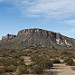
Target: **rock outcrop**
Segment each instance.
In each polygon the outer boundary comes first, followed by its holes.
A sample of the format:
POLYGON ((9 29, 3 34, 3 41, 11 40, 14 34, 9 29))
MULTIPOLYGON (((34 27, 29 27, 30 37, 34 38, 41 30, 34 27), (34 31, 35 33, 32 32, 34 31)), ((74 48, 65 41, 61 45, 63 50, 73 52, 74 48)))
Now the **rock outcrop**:
POLYGON ((42 34, 46 36, 50 36, 54 38, 56 38, 56 33, 49 31, 41 29, 35 28, 33 29, 25 29, 18 32, 18 36, 21 35, 22 35, 30 34, 33 33, 31 34, 38 33, 42 34))
POLYGON ((2 40, 6 39, 10 39, 16 37, 16 35, 8 34, 7 35, 2 37, 2 40))

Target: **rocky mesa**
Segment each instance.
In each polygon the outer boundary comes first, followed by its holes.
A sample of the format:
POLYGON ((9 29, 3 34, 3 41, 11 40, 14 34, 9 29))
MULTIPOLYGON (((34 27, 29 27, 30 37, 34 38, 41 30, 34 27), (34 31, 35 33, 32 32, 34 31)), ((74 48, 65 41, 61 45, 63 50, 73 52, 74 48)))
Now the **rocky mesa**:
POLYGON ((4 43, 6 43, 2 41, 5 39, 7 39, 7 40, 6 44, 10 44, 13 45, 14 44, 18 46, 18 45, 23 46, 38 46, 36 45, 40 46, 38 45, 45 46, 57 46, 70 47, 75 47, 75 39, 67 37, 68 36, 64 36, 59 33, 57 33, 50 31, 45 30, 37 28, 33 28, 35 29, 26 29, 19 31, 17 35, 15 35, 7 34, 6 36, 2 37, 2 38, 1 42, 4 43))

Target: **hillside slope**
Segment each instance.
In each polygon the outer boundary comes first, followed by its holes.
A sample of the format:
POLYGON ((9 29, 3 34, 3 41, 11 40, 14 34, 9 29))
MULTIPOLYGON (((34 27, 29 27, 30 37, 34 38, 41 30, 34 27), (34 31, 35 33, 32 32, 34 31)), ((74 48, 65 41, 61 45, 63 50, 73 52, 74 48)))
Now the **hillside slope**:
POLYGON ((4 35, 1 41, 0 40, 0 45, 8 46, 6 45, 11 46, 18 46, 16 47, 20 46, 22 47, 37 46, 43 46, 41 47, 45 46, 49 46, 60 47, 71 48, 75 48, 75 39, 70 38, 62 35, 58 33, 53 32, 41 29, 36 28, 38 29, 35 28, 33 29, 26 29, 19 31, 17 35, 13 35, 9 34, 5 36, 4 35))

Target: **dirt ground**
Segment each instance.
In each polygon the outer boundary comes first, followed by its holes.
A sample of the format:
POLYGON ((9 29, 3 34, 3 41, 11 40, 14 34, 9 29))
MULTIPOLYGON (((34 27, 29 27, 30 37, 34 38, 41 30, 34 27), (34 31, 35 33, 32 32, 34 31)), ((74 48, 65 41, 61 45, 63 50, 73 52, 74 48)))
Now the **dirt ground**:
POLYGON ((26 65, 28 65, 32 63, 30 57, 26 56, 22 56, 22 58, 23 58, 26 65))
MULTIPOLYGON (((51 69, 46 69, 44 73, 45 74, 21 74, 24 75, 75 75, 75 71, 72 69, 72 67, 75 68, 75 66, 68 66, 64 64, 54 64, 54 67, 51 69)), ((4 75, 16 75, 14 74, 10 74, 6 73, 8 74, 1 74, 4 75)))
POLYGON ((73 66, 68 66, 64 64, 54 64, 54 67, 51 69, 46 70, 45 73, 47 75, 75 75, 75 70, 74 72, 72 68, 71 67, 73 66))
MULTIPOLYGON (((75 71, 73 71, 72 67, 75 67, 75 66, 68 66, 65 64, 54 64, 54 67, 51 69, 46 69, 44 73, 45 74, 22 74, 25 75, 75 75, 75 71)), ((30 64, 31 62, 30 57, 23 57, 25 61, 26 64, 30 64)), ((63 60, 62 61, 63 63, 63 60)))

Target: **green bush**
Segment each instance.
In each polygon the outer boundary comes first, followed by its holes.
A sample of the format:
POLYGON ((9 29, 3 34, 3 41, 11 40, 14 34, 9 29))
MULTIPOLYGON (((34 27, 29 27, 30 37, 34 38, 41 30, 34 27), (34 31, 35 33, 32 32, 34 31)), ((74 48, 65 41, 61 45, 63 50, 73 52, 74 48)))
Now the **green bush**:
POLYGON ((4 73, 3 72, 3 69, 1 67, 0 69, 0 74, 4 73))
POLYGON ((32 68, 33 73, 38 74, 39 74, 43 73, 43 67, 39 65, 37 65, 32 68))
POLYGON ((5 58, 0 60, 0 65, 2 66, 6 66, 15 65, 16 67, 17 63, 17 60, 13 58, 5 58))
POLYGON ((68 58, 65 60, 63 61, 68 65, 72 66, 73 64, 74 63, 72 58, 68 58))
POLYGON ((11 65, 7 67, 8 72, 15 72, 16 68, 16 66, 12 65, 11 65))
POLYGON ((18 53, 15 53, 13 56, 13 58, 17 59, 21 57, 22 56, 18 53))
POLYGON ((59 59, 55 59, 54 61, 53 59, 53 63, 60 63, 60 60, 59 59))
POLYGON ((18 61, 17 65, 20 66, 21 65, 25 65, 24 60, 23 58, 19 58, 18 61))
POLYGON ((27 66, 18 66, 17 70, 16 71, 16 75, 26 74, 30 73, 29 72, 26 67, 27 66))
POLYGON ((16 66, 10 65, 11 66, 4 67, 3 70, 5 72, 15 72, 16 68, 16 66))
POLYGON ((51 60, 49 59, 51 58, 47 58, 43 56, 40 56, 36 55, 35 57, 31 57, 32 61, 33 61, 37 64, 38 64, 44 68, 49 68, 53 67, 53 64, 51 60))
POLYGON ((38 64, 44 68, 49 68, 53 67, 53 65, 52 61, 48 60, 44 60, 42 61, 38 64))
POLYGON ((17 67, 16 71, 16 75, 21 75, 21 71, 19 67, 17 67))
POLYGON ((24 74, 28 74, 29 72, 26 67, 27 66, 20 66, 21 73, 24 74))

